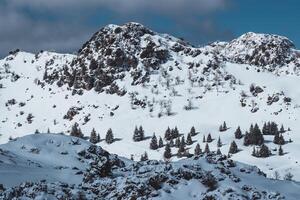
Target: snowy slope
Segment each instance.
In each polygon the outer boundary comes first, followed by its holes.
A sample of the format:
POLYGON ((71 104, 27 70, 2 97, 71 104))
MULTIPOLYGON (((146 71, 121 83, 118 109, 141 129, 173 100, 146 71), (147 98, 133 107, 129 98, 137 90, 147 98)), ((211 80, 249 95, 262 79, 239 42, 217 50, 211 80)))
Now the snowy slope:
MULTIPOLYGON (((45 52, 36 55, 24 52, 17 52, 0 60, 1 78, 0 108, 1 112, 0 139, 1 143, 7 142, 10 136, 14 138, 23 136, 38 130, 45 133, 49 127, 51 132, 68 134, 73 124, 77 121, 85 136, 89 136, 93 127, 104 139, 107 129, 112 128, 114 134, 119 140, 111 144, 101 141, 99 145, 110 152, 129 158, 132 154, 136 161, 146 150, 150 159, 162 159, 164 148, 149 150, 150 139, 134 143, 132 139, 135 126, 143 126, 146 136, 163 136, 167 127, 178 127, 180 133, 186 137, 192 126, 200 133, 193 137, 194 143, 188 147, 191 154, 198 142, 203 150, 205 145, 202 140, 209 132, 215 140, 209 144, 211 150, 217 150, 217 138, 221 138, 223 145, 219 150, 227 155, 230 143, 234 140, 234 131, 240 125, 244 134, 253 122, 262 126, 264 122, 273 121, 292 130, 284 133, 286 141, 292 139, 291 143, 283 144, 284 155, 279 157, 277 151, 272 151, 273 155, 267 158, 258 158, 251 156, 253 146, 245 147, 242 139, 236 141, 240 150, 237 154, 232 155, 232 159, 258 166, 271 178, 277 170, 281 175, 281 179, 288 172, 292 172, 294 180, 300 180, 299 147, 300 139, 298 121, 300 117, 299 105, 300 95, 296 88, 300 78, 297 74, 298 70, 299 55, 291 43, 286 38, 249 33, 231 42, 214 44, 200 48, 195 48, 185 42, 168 35, 155 33, 136 23, 131 23, 123 26, 109 25, 98 32, 82 47, 77 55, 61 54, 45 52), (271 56, 269 61, 261 51, 256 52, 255 56, 267 60, 256 65, 252 62, 241 59, 263 45, 274 44, 274 48, 270 49, 271 56), (251 94, 249 88, 252 83, 262 88, 263 92, 256 95, 251 94), (273 66, 279 50, 285 55, 278 65, 273 66), (225 132, 217 131, 224 120, 230 128, 225 132), (278 101, 268 104, 268 96, 278 96, 278 101), (71 107, 78 113, 71 117, 65 117, 71 107), (97 61, 96 68, 90 66, 92 59, 97 61), (26 119, 30 113, 34 116, 31 123, 26 119), (184 109, 190 102, 192 106, 191 110, 184 109), (284 40, 286 45, 277 47, 284 40), (284 101, 287 97, 291 98, 291 102, 284 101), (87 84, 95 77, 92 85, 87 84), (253 40, 259 43, 251 46, 253 40), (241 107, 241 99, 246 106, 241 107), (244 91, 246 98, 240 94, 244 91), (98 69, 103 76, 99 76, 98 69)), ((268 146, 273 150, 279 146, 272 143, 273 136, 265 136, 268 146)), ((177 153, 177 148, 172 148, 173 153, 177 153)), ((175 155, 172 160, 179 160, 175 155)))
POLYGON ((129 199, 133 198, 148 199, 223 199, 283 199, 296 200, 299 196, 300 183, 295 182, 266 179, 263 173, 257 168, 227 159, 226 156, 220 156, 212 154, 203 154, 197 157, 169 163, 154 160, 142 162, 134 162, 108 153, 86 141, 65 135, 45 134, 40 133, 26 136, 17 139, 6 144, 0 145, 0 181, 1 185, 0 199, 6 199, 85 199, 129 199), (33 152, 33 148, 38 150, 33 152), (63 154, 60 152, 68 152, 63 154))

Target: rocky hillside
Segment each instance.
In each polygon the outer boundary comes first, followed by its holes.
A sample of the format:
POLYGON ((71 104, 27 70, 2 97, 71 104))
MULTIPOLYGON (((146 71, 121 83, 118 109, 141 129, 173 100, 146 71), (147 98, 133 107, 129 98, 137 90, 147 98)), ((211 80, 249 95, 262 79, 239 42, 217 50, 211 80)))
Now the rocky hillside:
POLYGON ((19 51, 12 52, 6 57, 0 60, 0 105, 1 113, 0 130, 0 142, 3 143, 34 132, 50 132, 70 134, 90 140, 96 131, 97 139, 91 141, 108 151, 137 161, 147 152, 149 159, 163 159, 166 144, 171 144, 172 162, 193 155, 198 143, 203 151, 207 145, 212 152, 218 150, 227 155, 234 140, 237 146, 229 156, 234 160, 258 166, 269 177, 274 177, 278 172, 282 180, 288 172, 293 174, 293 180, 300 180, 299 147, 300 139, 298 121, 300 117, 300 92, 295 88, 299 82, 299 53, 287 38, 273 35, 248 33, 230 42, 218 42, 202 47, 194 47, 187 42, 165 34, 157 33, 137 23, 128 23, 120 26, 109 25, 99 30, 80 49, 76 55, 42 52, 35 54, 19 51), (265 124, 275 122, 277 128, 272 127, 272 134, 262 130, 265 124), (167 129, 176 133, 172 140, 166 136, 167 129), (150 145, 152 141, 162 142, 160 146, 150 145), (184 147, 180 148, 178 140, 183 141, 184 147), (258 128, 253 135, 253 128, 256 123, 258 128), (242 134, 236 137, 238 126, 242 134), (135 135, 143 132, 143 137, 135 135), (227 127, 222 128, 225 120, 227 127), (191 135, 192 126, 195 133, 191 135), (210 134, 210 141, 206 140, 210 134), (261 159, 261 155, 267 156, 261 159))
POLYGON ((235 162, 226 157, 214 153, 204 154, 177 162, 167 162, 152 160, 140 162, 135 162, 110 154, 99 147, 80 139, 68 136, 51 134, 36 134, 23 137, 0 146, 0 169, 6 168, 6 173, 0 170, 1 183, 0 188, 0 198, 4 200, 13 199, 100 199, 208 199, 298 199, 300 184, 276 180, 270 180, 257 168, 235 162), (22 176, 16 176, 17 172, 22 176), (21 180, 26 182, 20 184, 21 180))

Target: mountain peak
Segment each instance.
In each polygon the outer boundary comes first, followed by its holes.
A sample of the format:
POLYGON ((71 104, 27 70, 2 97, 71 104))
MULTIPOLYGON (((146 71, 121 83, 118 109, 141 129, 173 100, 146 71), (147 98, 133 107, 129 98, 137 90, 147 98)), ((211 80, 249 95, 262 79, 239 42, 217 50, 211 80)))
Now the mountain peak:
POLYGON ((287 38, 282 36, 270 34, 265 34, 249 32, 233 40, 226 45, 224 53, 229 60, 236 63, 256 65, 257 66, 272 66, 271 72, 276 66, 280 66, 290 61, 295 58, 292 50, 296 46, 287 38))

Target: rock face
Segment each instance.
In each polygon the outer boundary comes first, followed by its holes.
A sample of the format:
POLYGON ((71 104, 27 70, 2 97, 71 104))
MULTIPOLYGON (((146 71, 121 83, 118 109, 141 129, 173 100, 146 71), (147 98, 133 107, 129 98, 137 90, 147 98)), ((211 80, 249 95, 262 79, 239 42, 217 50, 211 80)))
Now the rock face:
MULTIPOLYGON (((85 43, 71 63, 64 65, 62 70, 47 74, 45 80, 51 83, 55 80, 60 87, 65 84, 75 89, 84 89, 88 90, 93 89, 98 92, 106 92, 112 94, 124 95, 127 92, 117 84, 118 80, 129 79, 132 85, 143 84, 149 80, 152 73, 161 69, 161 65, 165 64, 169 61, 175 61, 175 66, 180 65, 187 65, 190 67, 199 66, 204 60, 209 59, 209 62, 206 63, 207 67, 215 69, 219 67, 221 62, 225 60, 235 63, 254 65, 270 71, 274 71, 282 66, 290 63, 294 63, 293 68, 300 68, 300 59, 293 43, 285 37, 274 35, 265 34, 247 33, 236 39, 228 43, 224 42, 219 42, 200 48, 196 48, 184 41, 165 34, 159 34, 137 23, 128 23, 121 26, 113 25, 106 26, 94 34, 89 41, 85 43)), ((52 62, 47 62, 46 68, 54 63, 53 59, 52 62)))
MULTIPOLYGON (((122 26, 112 25, 108 25, 93 35, 91 39, 83 45, 83 47, 79 50, 78 55, 71 64, 70 69, 65 67, 63 74, 62 82, 67 83, 72 87, 77 88, 91 89, 93 88, 97 91, 102 92, 104 87, 112 85, 115 80, 124 78, 124 72, 130 71, 133 84, 146 81, 148 75, 151 70, 157 70, 160 64, 165 63, 169 56, 169 52, 164 43, 167 38, 162 37, 161 39, 155 40, 157 34, 138 23, 129 23, 122 26)), ((114 93, 122 92, 114 85, 112 89, 114 93)))
POLYGON ((266 34, 258 34, 249 32, 230 42, 226 45, 223 51, 224 56, 227 56, 228 60, 235 63, 248 64, 259 66, 270 66, 270 71, 274 70, 277 66, 281 66, 290 62, 296 59, 297 57, 293 49, 295 48, 294 44, 287 38, 282 36, 266 34))
MULTIPOLYGON (((214 52, 210 52, 206 49, 195 48, 184 41, 165 34, 159 34, 150 30, 142 25, 137 23, 128 23, 121 26, 113 25, 109 25, 103 28, 92 36, 91 39, 84 44, 70 65, 65 65, 58 75, 58 73, 46 75, 51 79, 44 79, 49 82, 56 80, 59 87, 65 84, 75 89, 84 89, 88 90, 93 89, 98 92, 106 91, 112 94, 116 93, 123 96, 126 92, 116 84, 117 80, 129 79, 132 85, 142 84, 149 81, 150 75, 156 71, 161 70, 161 65, 165 64, 169 61, 174 61, 175 65, 170 67, 175 67, 180 65, 199 66, 199 60, 201 55, 215 54, 214 52), (187 57, 189 61, 181 60, 182 56, 187 57), (192 58, 196 58, 194 63, 192 58)), ((221 55, 215 55, 210 58, 210 65, 215 69, 220 61, 221 55)))

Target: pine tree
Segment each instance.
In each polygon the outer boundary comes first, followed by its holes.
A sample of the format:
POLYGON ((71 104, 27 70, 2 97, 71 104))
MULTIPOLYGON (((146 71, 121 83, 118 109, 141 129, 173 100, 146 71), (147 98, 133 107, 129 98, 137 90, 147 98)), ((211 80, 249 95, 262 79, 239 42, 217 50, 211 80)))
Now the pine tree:
POLYGON ((210 151, 208 143, 206 143, 204 153, 210 153, 210 151))
MULTIPOLYGON (((160 148, 162 148, 164 144, 163 145, 163 141, 161 137, 159 137, 159 141, 158 146, 160 148)), ((172 140, 172 139, 171 138, 171 140, 172 140)))
POLYGON ((255 147, 253 147, 252 156, 257 156, 257 152, 255 147))
POLYGON ((222 143, 220 138, 219 136, 217 143, 217 147, 220 147, 218 148, 222 147, 222 143))
POLYGON ((94 144, 96 144, 98 142, 97 135, 97 134, 94 128, 93 128, 90 135, 90 142, 94 144))
POLYGON ((228 129, 225 121, 223 123, 223 131, 226 131, 228 129))
POLYGON ((251 125, 250 130, 248 133, 247 131, 244 137, 244 144, 245 146, 252 145, 262 145, 264 142, 264 138, 257 124, 254 125, 256 126, 251 125))
POLYGON ((268 132, 267 124, 265 122, 262 129, 262 132, 265 136, 268 132))
POLYGON ((279 147, 279 151, 278 152, 279 156, 280 156, 284 155, 283 150, 281 144, 279 147))
POLYGON ((172 137, 170 128, 168 127, 165 133, 165 138, 166 140, 170 140, 172 137))
POLYGON ((35 132, 35 134, 39 134, 40 133, 38 129, 36 129, 35 132))
POLYGON ((138 140, 139 142, 139 131, 137 127, 137 125, 134 130, 133 141, 137 142, 138 140))
POLYGON ((97 134, 97 143, 100 142, 100 138, 101 140, 100 135, 100 134, 97 134))
POLYGON ((133 162, 134 161, 134 157, 132 153, 130 156, 130 158, 133 162))
POLYGON ((220 125, 219 130, 221 132, 225 131, 223 130, 223 126, 221 125, 220 125))
POLYGON ((236 141, 233 141, 230 146, 229 151, 230 154, 234 154, 238 152, 238 148, 236 143, 234 142, 236 141))
POLYGON ((237 139, 241 139, 242 137, 242 133, 239 125, 235 132, 234 135, 235 133, 235 138, 237 139))
POLYGON ((144 140, 144 136, 145 138, 144 134, 145 136, 144 131, 141 125, 139 128, 139 137, 140 141, 144 140))
POLYGON ((194 127, 193 125, 190 131, 191 136, 195 136, 196 135, 196 131, 194 127))
POLYGON ((284 138, 282 134, 276 133, 274 137, 273 142, 274 144, 283 145, 285 144, 285 142, 284 138))
POLYGON ((174 141, 172 138, 169 143, 170 147, 174 147, 175 146, 174 141))
POLYGON ((172 157, 170 145, 167 143, 165 147, 164 156, 165 159, 170 159, 172 157))
POLYGON ((111 128, 109 129, 108 130, 106 134, 105 141, 109 144, 113 143, 114 142, 114 138, 113 133, 111 128))
POLYGON ((271 153, 268 147, 264 144, 262 144, 259 151, 258 152, 257 156, 260 157, 268 157, 272 154, 271 153))
POLYGON ((180 138, 178 138, 180 137, 176 138, 175 145, 178 149, 180 146, 180 138))
POLYGON ((282 133, 286 132, 285 131, 284 126, 282 124, 279 132, 282 133))
POLYGON ((194 155, 197 156, 201 154, 202 152, 201 148, 200 147, 199 143, 198 142, 194 150, 194 155))
POLYGON ((207 142, 209 143, 212 142, 212 138, 210 132, 207 137, 206 143, 207 142))
POLYGON ((172 138, 176 138, 179 137, 179 132, 177 127, 175 126, 174 130, 173 131, 172 138))
POLYGON ((180 142, 180 145, 178 149, 178 156, 181 156, 185 151, 185 140, 183 135, 182 138, 180 142))
POLYGON ((220 150, 220 148, 218 148, 216 153, 218 154, 216 155, 221 155, 222 154, 220 150))
POLYGON ((50 129, 48 127, 47 132, 49 135, 50 133, 50 129))
POLYGON ((203 135, 203 143, 205 143, 206 142, 205 135, 203 135))
POLYGON ((147 152, 143 152, 145 153, 141 155, 140 161, 147 161, 148 160, 148 156, 147 152))
MULTIPOLYGON (((79 127, 78 123, 76 123, 72 126, 70 135, 76 137, 83 138, 83 135, 80 128, 79 127)), ((50 132, 49 128, 48 131, 50 132)))
POLYGON ((150 144, 150 149, 154 150, 158 149, 157 136, 156 138, 155 134, 153 134, 150 144))
POLYGON ((192 138, 190 132, 187 137, 186 144, 189 145, 193 144, 192 138))
POLYGON ((134 132, 133 136, 133 140, 136 142, 138 142, 144 140, 144 131, 141 125, 138 130, 137 126, 136 125, 134 132))
POLYGON ((180 142, 181 146, 182 144, 185 148, 186 142, 185 141, 185 137, 183 135, 180 142))

